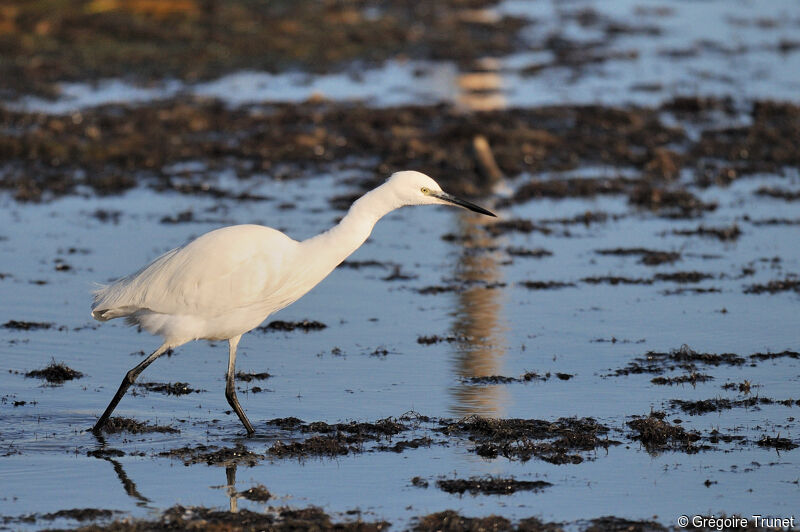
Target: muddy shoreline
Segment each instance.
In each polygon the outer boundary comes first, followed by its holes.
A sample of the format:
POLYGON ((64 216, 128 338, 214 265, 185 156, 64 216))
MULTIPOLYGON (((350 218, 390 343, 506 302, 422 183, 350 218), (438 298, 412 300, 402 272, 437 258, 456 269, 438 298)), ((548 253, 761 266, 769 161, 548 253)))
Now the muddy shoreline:
MULTIPOLYGON (((606 177, 578 177, 561 180, 528 179, 505 204, 510 205, 541 198, 583 198, 601 195, 627 195, 631 204, 675 218, 695 217, 716 206, 699 201, 692 190, 729 186, 732 181, 763 173, 782 174, 785 168, 800 166, 800 156, 794 148, 800 141, 800 107, 788 103, 754 102, 739 126, 719 129, 719 118, 708 114, 718 101, 678 98, 655 109, 608 108, 593 106, 556 107, 464 114, 446 106, 375 109, 356 104, 312 103, 229 109, 220 102, 175 100, 143 106, 105 106, 64 117, 9 111, 0 112, 0 163, 5 167, 0 184, 19 200, 38 200, 75 192, 80 184, 99 194, 116 194, 140 184, 187 194, 224 196, 223 192, 203 185, 203 177, 225 168, 234 169, 239 179, 290 179, 350 166, 373 176, 360 184, 362 190, 372 186, 394 170, 411 167, 428 172, 459 193, 485 194, 490 184, 474 150, 475 137, 485 137, 502 174, 512 176, 575 171, 586 166, 605 166, 618 169, 606 177), (188 161, 200 163, 195 171, 183 172, 175 168, 188 161), (678 121, 686 126, 664 125, 664 113, 678 121), (688 123, 701 132, 695 140, 686 133, 688 123), (634 172, 638 178, 623 177, 615 172, 634 172)), ((771 188, 769 194, 791 202, 797 199, 791 189, 771 188)), ((733 239, 737 235, 700 229, 696 235, 733 239)), ((269 198, 242 196, 240 200, 264 201, 269 198)), ((340 207, 350 205, 347 197, 340 207)))

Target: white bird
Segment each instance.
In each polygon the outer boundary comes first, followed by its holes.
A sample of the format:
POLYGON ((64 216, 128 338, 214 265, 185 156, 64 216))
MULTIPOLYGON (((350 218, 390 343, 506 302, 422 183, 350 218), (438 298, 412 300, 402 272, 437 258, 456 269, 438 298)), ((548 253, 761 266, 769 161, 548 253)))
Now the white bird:
POLYGON ((258 225, 238 225, 221 228, 205 234, 185 245, 167 252, 137 272, 95 290, 91 316, 100 321, 124 317, 128 324, 140 326, 147 331, 163 338, 163 343, 141 363, 127 372, 117 392, 92 430, 101 431, 120 400, 142 371, 166 351, 194 340, 229 340, 229 357, 225 393, 227 400, 250 435, 255 431, 236 398, 234 382, 236 350, 242 335, 256 327, 270 315, 294 302, 320 282, 346 258, 363 244, 380 218, 393 210, 406 205, 453 204, 490 216, 496 216, 484 208, 445 193, 433 179, 417 171, 402 171, 394 174, 383 184, 358 199, 335 227, 312 238, 299 242, 274 229, 258 225))

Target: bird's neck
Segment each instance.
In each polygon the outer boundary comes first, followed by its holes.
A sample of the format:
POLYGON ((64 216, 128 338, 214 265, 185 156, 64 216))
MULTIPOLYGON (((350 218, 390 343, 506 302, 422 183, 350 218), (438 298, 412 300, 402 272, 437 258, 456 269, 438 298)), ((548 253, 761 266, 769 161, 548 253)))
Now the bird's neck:
POLYGON ((328 274, 366 241, 378 220, 388 213, 402 205, 388 187, 384 184, 366 194, 353 203, 348 212, 336 226, 316 236, 303 241, 300 245, 309 250, 308 257, 314 257, 318 267, 325 271, 324 275, 328 274))

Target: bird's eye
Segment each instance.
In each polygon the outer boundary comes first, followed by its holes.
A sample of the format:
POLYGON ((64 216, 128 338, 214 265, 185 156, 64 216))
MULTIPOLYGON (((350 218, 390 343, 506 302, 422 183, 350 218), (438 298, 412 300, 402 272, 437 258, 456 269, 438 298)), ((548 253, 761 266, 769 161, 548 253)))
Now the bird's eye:
POLYGON ((430 193, 430 191, 427 187, 423 187, 420 189, 422 193, 426 195, 430 193))

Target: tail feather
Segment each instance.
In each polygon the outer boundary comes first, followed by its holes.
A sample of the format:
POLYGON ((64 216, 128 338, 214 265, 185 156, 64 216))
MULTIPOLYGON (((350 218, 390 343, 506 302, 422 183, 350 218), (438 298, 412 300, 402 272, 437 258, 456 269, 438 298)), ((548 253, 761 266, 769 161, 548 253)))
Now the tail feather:
POLYGON ((120 284, 118 280, 115 284, 108 285, 96 283, 95 288, 92 292, 93 298, 93 302, 91 316, 98 321, 106 321, 117 318, 128 316, 136 312, 139 308, 135 306, 127 305, 119 305, 119 302, 115 301, 114 290, 120 284))
POLYGON ((119 308, 105 308, 92 310, 92 317, 99 321, 106 321, 117 318, 128 316, 140 309, 133 307, 121 307, 119 308))

